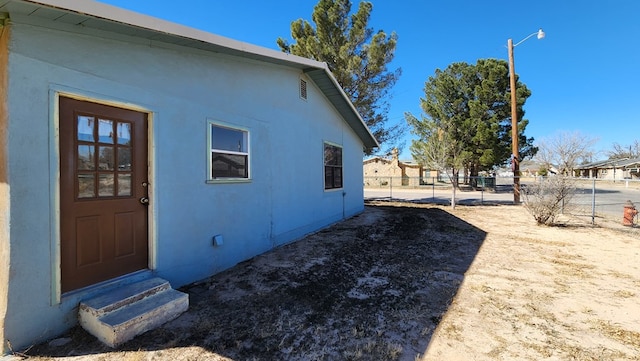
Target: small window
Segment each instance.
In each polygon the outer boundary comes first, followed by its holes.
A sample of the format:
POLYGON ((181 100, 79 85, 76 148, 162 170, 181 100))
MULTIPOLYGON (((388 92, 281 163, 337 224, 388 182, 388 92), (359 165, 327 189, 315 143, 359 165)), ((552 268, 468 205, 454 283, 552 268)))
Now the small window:
POLYGON ((211 180, 249 179, 249 143, 248 145, 249 134, 247 130, 210 123, 210 160, 209 167, 211 180))
POLYGON ((300 80, 300 96, 301 98, 306 100, 307 98, 307 83, 305 80, 301 79, 300 80))
POLYGON ((343 182, 342 175, 343 177, 342 156, 342 148, 338 146, 328 143, 324 143, 324 163, 325 189, 335 189, 343 187, 343 182))

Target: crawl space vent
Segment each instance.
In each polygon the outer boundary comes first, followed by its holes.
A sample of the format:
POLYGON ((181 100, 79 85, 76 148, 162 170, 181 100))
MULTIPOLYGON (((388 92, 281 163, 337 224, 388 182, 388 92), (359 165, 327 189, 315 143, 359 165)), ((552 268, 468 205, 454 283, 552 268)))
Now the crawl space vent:
POLYGON ((306 100, 307 98, 307 82, 304 80, 300 79, 300 96, 301 98, 306 100))

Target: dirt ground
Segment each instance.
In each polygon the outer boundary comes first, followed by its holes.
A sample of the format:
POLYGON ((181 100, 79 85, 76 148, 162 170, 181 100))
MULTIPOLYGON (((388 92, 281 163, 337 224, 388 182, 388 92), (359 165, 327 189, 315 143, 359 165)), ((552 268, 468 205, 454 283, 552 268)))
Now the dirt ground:
POLYGON ((640 229, 602 222, 595 228, 579 220, 567 219, 562 227, 538 227, 524 208, 512 206, 459 206, 454 210, 444 207, 411 204, 371 203, 363 214, 246 262, 210 278, 181 289, 190 294, 190 311, 159 329, 144 334, 113 351, 79 328, 49 343, 34 346, 23 353, 35 360, 63 359, 86 360, 526 360, 640 360, 640 229))

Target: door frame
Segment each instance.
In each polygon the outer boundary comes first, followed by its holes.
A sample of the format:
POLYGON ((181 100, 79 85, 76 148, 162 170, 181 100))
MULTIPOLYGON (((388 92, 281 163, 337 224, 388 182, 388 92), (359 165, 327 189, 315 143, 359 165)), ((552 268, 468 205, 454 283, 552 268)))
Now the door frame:
MULTIPOLYGON (((51 87, 49 93, 49 116, 50 120, 49 133, 49 166, 50 224, 51 284, 51 306, 61 304, 65 297, 88 291, 112 282, 114 280, 109 280, 65 293, 61 293, 61 230, 60 177, 60 135, 59 100, 61 96, 74 99, 141 112, 147 114, 147 152, 148 156, 147 173, 149 185, 148 193, 150 199, 156 200, 155 174, 154 167, 155 162, 154 143, 154 112, 148 107, 130 103, 117 98, 60 86, 51 87)), ((147 231, 148 237, 148 270, 155 270, 157 258, 155 228, 156 201, 148 205, 148 227, 147 231)), ((119 280, 128 275, 114 279, 119 280)), ((143 271, 138 271, 131 274, 136 274, 143 271)))

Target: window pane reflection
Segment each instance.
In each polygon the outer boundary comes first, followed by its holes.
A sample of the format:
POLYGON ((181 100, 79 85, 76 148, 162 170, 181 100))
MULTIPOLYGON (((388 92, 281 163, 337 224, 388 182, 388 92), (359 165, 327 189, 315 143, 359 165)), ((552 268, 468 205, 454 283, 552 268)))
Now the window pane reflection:
POLYGON ((325 179, 325 189, 334 189, 343 187, 342 148, 331 144, 325 143, 324 146, 325 179))
POLYGON ((95 151, 94 146, 84 145, 78 145, 78 157, 77 166, 78 170, 95 170, 94 155, 95 151))
POLYGON ((98 138, 98 142, 114 144, 113 121, 109 120, 99 119, 98 134, 99 140, 98 138))
POLYGON ((77 140, 84 141, 93 142, 95 141, 94 134, 95 120, 93 117, 83 116, 78 116, 77 121, 77 140))
POLYGON ((99 147, 99 170, 114 170, 114 147, 99 147))
POLYGON ((93 174, 78 174, 78 190, 77 192, 78 198, 90 198, 95 197, 94 176, 93 174))
POLYGON ((342 148, 328 144, 325 144, 324 151, 325 165, 331 165, 342 166, 342 148))
POLYGON ((213 149, 240 152, 247 152, 247 132, 218 126, 212 126, 211 129, 212 133, 211 140, 213 149))
POLYGON ((342 188, 342 168, 336 167, 334 170, 334 182, 333 186, 336 188, 342 188))
POLYGON ((119 174, 118 177, 118 186, 117 195, 120 196, 130 196, 132 195, 131 190, 131 174, 119 174))
POLYGON ((247 168, 248 158, 246 155, 235 155, 216 153, 212 153, 212 178, 248 178, 248 166, 247 168))
POLYGON ((130 148, 118 147, 118 170, 123 171, 130 171, 132 162, 131 157, 131 150, 130 148))
POLYGON ((118 124, 117 122, 117 143, 123 145, 130 145, 131 141, 131 124, 129 123, 123 123, 119 122, 118 124))
POLYGON ((115 192, 114 193, 115 183, 115 179, 113 174, 100 174, 99 177, 98 191, 98 195, 103 197, 106 196, 114 196, 115 192))

